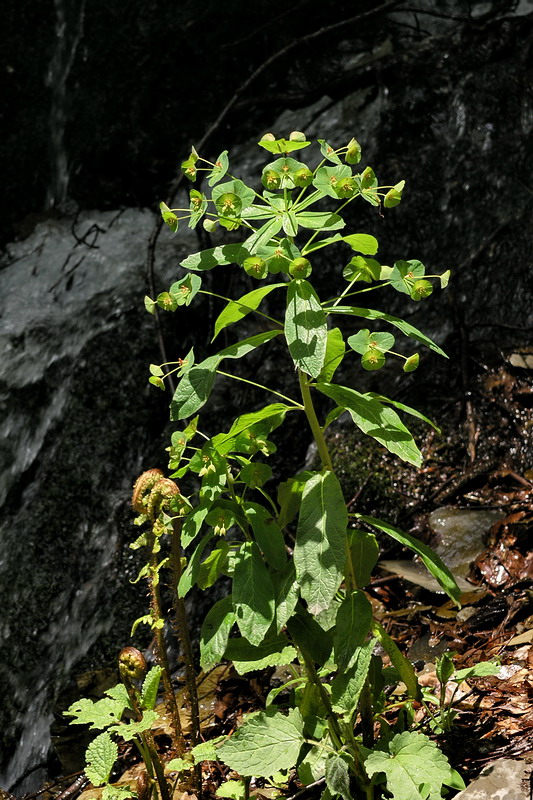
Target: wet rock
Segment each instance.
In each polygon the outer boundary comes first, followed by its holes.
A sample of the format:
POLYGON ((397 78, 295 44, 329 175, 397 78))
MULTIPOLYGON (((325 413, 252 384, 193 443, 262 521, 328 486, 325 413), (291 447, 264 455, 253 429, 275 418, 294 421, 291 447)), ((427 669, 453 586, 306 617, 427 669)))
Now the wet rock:
POLYGON ((471 564, 484 549, 486 540, 491 526, 496 522, 504 518, 505 514, 500 511, 491 509, 473 509, 447 508, 443 507, 435 510, 429 514, 428 521, 431 529, 438 538, 433 548, 455 575, 464 578, 469 572, 471 564))
POLYGON ((477 778, 464 790, 455 796, 455 800, 529 800, 529 790, 526 786, 526 779, 532 769, 524 760, 500 759, 485 767, 477 778))

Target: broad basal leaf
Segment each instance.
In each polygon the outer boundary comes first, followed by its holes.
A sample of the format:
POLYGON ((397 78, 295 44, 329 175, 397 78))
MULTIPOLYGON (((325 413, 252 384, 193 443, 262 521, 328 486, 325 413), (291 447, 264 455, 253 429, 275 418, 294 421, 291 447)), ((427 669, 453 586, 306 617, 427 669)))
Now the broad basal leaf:
POLYGON ((311 614, 316 614, 328 607, 342 581, 346 554, 346 532, 348 519, 346 506, 338 479, 334 473, 328 470, 317 474, 306 483, 303 491, 294 554, 294 561, 302 597, 306 600, 311 614))
POLYGON ((407 731, 393 737, 389 743, 387 752, 374 751, 370 753, 364 764, 367 774, 371 777, 378 773, 385 773, 387 790, 391 793, 393 800, 433 800, 440 798, 443 785, 448 785, 451 778, 451 769, 446 757, 428 737, 421 733, 407 731))
POLYGON ((209 670, 222 660, 227 646, 231 629, 235 621, 235 616, 231 596, 227 596, 217 601, 208 612, 202 624, 200 635, 200 665, 203 670, 209 670))
POLYGON ((390 451, 406 461, 418 467, 422 465, 422 456, 411 434, 394 410, 389 407, 382 405, 379 401, 350 388, 327 383, 318 383, 317 388, 324 394, 333 399, 336 404, 348 410, 354 422, 363 432, 376 440, 390 451))
POLYGON ((326 317, 315 291, 308 281, 301 279, 295 279, 290 282, 287 292, 287 305, 285 321, 285 334, 289 350, 294 363, 305 373, 315 377, 319 375, 324 363, 327 339, 327 326, 326 317))
POLYGON ((255 542, 244 542, 237 557, 233 579, 233 602, 237 623, 242 636, 255 645, 261 644, 274 618, 275 610, 275 594, 271 579, 263 562, 259 548, 255 542))
POLYGON ((244 776, 270 777, 280 770, 292 767, 295 763, 304 740, 303 731, 303 720, 298 709, 292 709, 287 716, 272 707, 248 720, 228 739, 218 747, 218 757, 232 769, 244 776))

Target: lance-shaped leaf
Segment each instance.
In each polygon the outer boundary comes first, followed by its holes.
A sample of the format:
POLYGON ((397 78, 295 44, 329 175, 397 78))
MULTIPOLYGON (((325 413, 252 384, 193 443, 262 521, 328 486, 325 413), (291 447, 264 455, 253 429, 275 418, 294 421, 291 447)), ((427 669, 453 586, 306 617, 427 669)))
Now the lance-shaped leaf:
POLYGON ((335 474, 328 470, 317 474, 306 483, 303 492, 294 551, 294 562, 302 596, 307 602, 310 613, 315 615, 329 606, 342 580, 346 554, 346 534, 348 519, 346 506, 339 482, 335 474))
POLYGON ((180 578, 178 586, 178 597, 185 597, 195 583, 200 569, 201 558, 206 547, 209 542, 214 536, 214 532, 211 528, 199 542, 192 555, 186 568, 180 578))
POLYGON ((425 422, 433 428, 439 435, 441 432, 440 428, 426 416, 417 410, 400 402, 372 392, 368 392, 367 395, 383 403, 389 404, 410 415, 425 422))
POLYGON ((203 406, 209 397, 214 384, 217 366, 225 358, 238 359, 252 351, 258 347, 283 332, 279 330, 271 330, 253 336, 229 346, 215 355, 209 357, 196 366, 188 370, 181 380, 174 394, 171 404, 171 420, 176 421, 192 415, 203 406))
POLYGON ((284 634, 279 634, 274 637, 270 634, 258 645, 253 645, 244 638, 230 638, 223 656, 232 661, 236 671, 241 675, 252 671, 264 669, 273 666, 279 666, 289 664, 296 658, 296 650, 292 647, 284 634))
POLYGON ((328 330, 327 337, 326 352, 323 366, 318 378, 319 381, 330 382, 336 370, 344 358, 345 352, 345 344, 342 333, 339 328, 333 328, 328 330))
POLYGON ((345 672, 339 672, 332 682, 331 687, 331 699, 334 710, 344 714, 348 720, 356 710, 363 687, 369 671, 374 647, 378 639, 373 638, 360 646, 356 652, 353 665, 345 672))
POLYGON ((259 548, 255 542, 244 542, 237 556, 233 578, 233 602, 237 624, 242 635, 253 645, 259 645, 263 640, 274 618, 275 612, 275 591, 271 580, 262 558, 259 548))
POLYGON ((230 301, 216 319, 214 326, 214 333, 212 342, 222 329, 240 320, 250 313, 258 308, 264 298, 274 290, 278 288, 286 286, 286 284, 279 283, 260 287, 244 295, 238 300, 230 301))
POLYGON ((227 646, 231 629, 235 621, 235 616, 231 596, 227 596, 216 602, 208 612, 202 624, 200 634, 200 665, 203 670, 208 670, 221 661, 227 646))
POLYGON ((244 245, 250 254, 256 254, 260 248, 268 244, 273 237, 281 230, 283 224, 281 216, 277 216, 269 220, 245 241, 244 245))
POLYGON ((337 214, 328 212, 300 212, 296 214, 297 224, 304 228, 314 230, 337 230, 345 227, 345 223, 341 216, 337 214))
POLYGON ((398 318, 377 310, 351 306, 338 306, 325 309, 329 313, 338 313, 351 315, 368 319, 382 319, 391 324, 403 332, 403 334, 420 342, 435 352, 447 358, 446 354, 439 346, 423 333, 415 327, 400 318, 398 318))
POLYGON ((140 701, 141 707, 143 710, 150 709, 154 709, 156 704, 158 690, 162 669, 158 664, 150 669, 143 682, 140 701))
POLYGON ((285 334, 289 350, 295 365, 304 372, 314 377, 318 376, 324 363, 327 340, 327 326, 326 317, 315 291, 309 282, 303 279, 295 279, 289 284, 287 292, 287 307, 285 321, 285 334))
POLYGON ((198 252, 190 255, 180 263, 180 266, 193 271, 202 271, 209 270, 219 265, 235 264, 242 264, 250 254, 241 244, 226 244, 198 252))
POLYGON ((349 554, 351 561, 351 565, 347 565, 346 571, 348 575, 353 571, 356 585, 359 589, 365 587, 370 581, 372 572, 378 560, 379 554, 379 546, 375 535, 367 532, 356 529, 351 529, 348 534, 349 550, 349 554))
POLYGON ((303 720, 298 709, 292 709, 287 716, 273 707, 250 718, 228 739, 219 746, 217 751, 219 759, 243 776, 270 777, 280 770, 290 768, 295 764, 304 741, 303 730, 303 720))
POLYGON ((435 578, 443 589, 454 602, 459 603, 461 592, 452 573, 439 556, 428 546, 409 534, 396 528, 385 521, 373 517, 362 515, 356 515, 359 519, 385 533, 420 556, 427 569, 435 578))
POLYGON ((285 570, 287 563, 287 556, 285 544, 282 532, 272 515, 272 512, 268 510, 263 506, 257 503, 249 502, 245 502, 244 509, 248 521, 251 526, 255 538, 261 550, 265 555, 268 564, 278 570, 285 570))
POLYGON ((411 662, 403 655, 394 641, 380 624, 376 622, 371 623, 372 632, 379 641, 381 645, 388 655, 393 665, 400 675, 401 680, 405 683, 408 692, 411 697, 415 699, 420 699, 421 693, 419 684, 411 662))
POLYGON ((379 401, 350 388, 327 383, 318 383, 317 388, 341 407, 347 409, 356 425, 366 434, 375 439, 390 451, 406 461, 418 467, 422 465, 422 456, 411 434, 392 408, 382 405, 379 401))
POLYGON ((372 618, 372 607, 364 592, 359 590, 348 594, 342 602, 337 612, 334 639, 334 655, 338 670, 342 673, 352 664, 356 657, 358 648, 362 645, 370 629, 372 618))

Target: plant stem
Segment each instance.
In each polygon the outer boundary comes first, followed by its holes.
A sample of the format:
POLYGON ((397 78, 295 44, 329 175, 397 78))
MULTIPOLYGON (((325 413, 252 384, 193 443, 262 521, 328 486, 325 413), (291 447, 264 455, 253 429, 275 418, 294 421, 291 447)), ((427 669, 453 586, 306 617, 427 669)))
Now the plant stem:
MULTIPOLYGON (((163 627, 159 624, 163 618, 157 573, 157 556, 153 551, 150 558, 151 574, 148 581, 151 598, 150 606, 154 623, 155 652, 156 660, 162 669, 162 680, 164 689, 166 710, 169 715, 174 733, 174 742, 178 755, 182 757, 185 752, 185 745, 179 712, 174 691, 172 684, 163 627)), ((154 533, 151 539, 155 540, 154 533)), ((153 540, 151 543, 153 548, 153 540)))
MULTIPOLYGON (((181 647, 184 662, 188 697, 191 715, 191 742, 194 747, 200 740, 200 720, 196 676, 186 610, 184 599, 178 595, 178 584, 182 573, 181 524, 181 519, 174 520, 174 528, 171 537, 171 544, 170 565, 172 577, 171 586, 172 600, 174 611, 172 623, 181 647)), ((201 765, 197 764, 194 769, 195 790, 198 797, 201 800, 202 792, 201 765)))
POLYGON ((370 684, 367 678, 364 682, 359 701, 359 710, 361 717, 362 738, 364 746, 370 749, 373 747, 374 741, 373 715, 372 704, 372 698, 370 684))
POLYGON ((309 384, 305 373, 298 369, 298 374, 304 409, 307 418, 317 446, 322 465, 324 469, 333 470, 331 459, 314 407, 312 400, 309 384))

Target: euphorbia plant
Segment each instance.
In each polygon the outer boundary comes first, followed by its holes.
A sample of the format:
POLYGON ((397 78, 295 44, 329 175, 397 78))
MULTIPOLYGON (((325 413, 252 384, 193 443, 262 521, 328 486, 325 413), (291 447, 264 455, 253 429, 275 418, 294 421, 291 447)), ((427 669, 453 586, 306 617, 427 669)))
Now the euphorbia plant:
POLYGON ((171 402, 171 420, 182 423, 172 436, 169 467, 168 496, 156 529, 147 494, 139 521, 152 524, 152 533, 136 543, 150 546, 150 561, 145 573, 159 579, 169 564, 173 593, 181 603, 195 585, 204 591, 224 575, 231 579, 231 591, 209 609, 200 633, 200 666, 205 670, 228 658, 240 674, 271 666, 288 665, 293 678, 270 692, 264 711, 251 715, 233 735, 210 745, 197 744, 167 766, 184 776, 203 759, 221 760, 244 779, 227 790, 245 797, 251 776, 282 785, 292 767, 304 785, 325 779, 324 798, 376 798, 384 794, 400 800, 440 798, 443 786, 459 786, 462 782, 428 736, 408 728, 413 702, 423 699, 414 671, 382 626, 374 618, 365 590, 378 557, 377 529, 417 553, 448 595, 457 601, 460 593, 451 573, 429 547, 383 520, 348 511, 328 448, 325 430, 346 410, 358 428, 400 458, 419 468, 422 453, 398 412, 430 422, 420 412, 387 397, 334 382, 343 359, 355 359, 357 368, 372 371, 382 368, 390 356, 401 359, 406 373, 418 368, 418 353, 399 354, 390 328, 444 357, 440 347, 414 326, 383 311, 351 304, 368 289, 392 289, 419 301, 431 294, 435 280, 444 289, 450 272, 428 276, 420 260, 402 259, 388 267, 377 260, 378 242, 372 235, 345 231, 344 208, 358 199, 389 209, 400 203, 405 181, 381 187, 371 167, 356 171, 362 152, 355 138, 340 148, 318 140, 322 159, 314 169, 293 156, 312 144, 298 131, 283 140, 267 134, 258 144, 272 156, 261 173, 262 191, 229 174, 228 154, 225 150, 213 164, 193 151, 181 168, 193 183, 203 174, 209 190, 191 189, 189 208, 161 207, 163 219, 174 233, 184 218, 190 226, 243 232, 241 243, 229 242, 189 255, 180 265, 186 273, 156 299, 146 298, 147 309, 174 310, 211 291, 202 288, 201 273, 223 265, 242 270, 260 285, 237 298, 214 295, 222 304, 214 324, 213 337, 253 313, 263 322, 257 334, 241 339, 198 362, 192 349, 171 364, 151 365, 151 383, 163 388, 166 376, 176 372, 179 381, 171 402), (287 476, 275 487, 267 457, 276 449, 270 438, 290 413, 307 420, 321 462, 319 468, 287 476), (198 413, 208 400, 218 375, 249 382, 266 392, 267 404, 242 414, 223 432, 204 430, 198 413), (243 357, 275 339, 282 344, 298 375, 299 395, 288 397, 284 386, 268 386, 222 370, 222 361, 243 357), (334 245, 347 251, 334 288, 322 299, 311 281, 317 251, 334 245), (406 696, 394 705, 405 708, 393 726, 385 717, 387 683, 404 683, 406 696), (362 329, 346 338, 336 323, 346 316, 360 320, 362 329), (286 310, 279 320, 266 312, 267 298, 277 294, 286 310), (319 420, 314 403, 317 395, 331 402, 326 418, 319 420), (173 542, 170 557, 161 549, 165 533, 173 542), (393 667, 383 668, 377 645, 386 652, 393 667), (186 485, 196 486, 186 497, 186 485))

